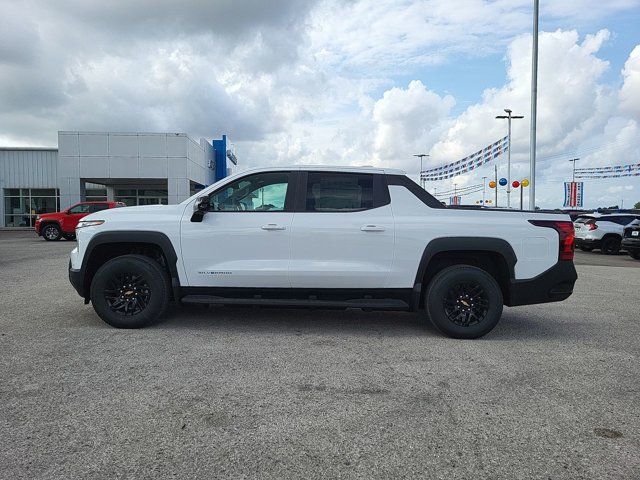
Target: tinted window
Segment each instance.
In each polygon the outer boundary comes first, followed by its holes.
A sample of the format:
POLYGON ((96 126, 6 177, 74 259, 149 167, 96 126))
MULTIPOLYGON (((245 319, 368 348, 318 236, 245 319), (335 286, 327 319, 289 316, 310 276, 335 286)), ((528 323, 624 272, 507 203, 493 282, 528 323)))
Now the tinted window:
POLYGON ((89 213, 90 209, 90 205, 88 204, 79 204, 69 209, 69 213, 74 214, 89 213))
POLYGON ((309 172, 308 174, 305 211, 314 212, 344 212, 355 211, 373 208, 374 175, 369 174, 327 172, 309 172))
POLYGON ((263 211, 284 211, 289 181, 290 172, 268 172, 247 176, 226 185, 210 196, 210 211, 263 211))
POLYGON ((101 203, 97 204, 91 204, 90 207, 90 212, 92 213, 108 209, 108 204, 104 203, 101 203))

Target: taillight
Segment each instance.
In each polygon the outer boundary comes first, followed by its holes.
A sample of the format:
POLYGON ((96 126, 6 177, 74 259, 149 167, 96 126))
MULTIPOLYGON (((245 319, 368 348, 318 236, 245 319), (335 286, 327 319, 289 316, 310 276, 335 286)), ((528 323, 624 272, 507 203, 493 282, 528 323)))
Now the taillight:
POLYGON ((587 224, 589 228, 590 231, 596 230, 598 228, 597 224, 593 223, 588 223, 590 224, 587 224))
POLYGON ((528 220, 531 224, 542 227, 552 228, 558 232, 559 238, 559 260, 573 260, 574 256, 574 245, 575 233, 573 223, 569 221, 558 221, 536 220, 528 220))

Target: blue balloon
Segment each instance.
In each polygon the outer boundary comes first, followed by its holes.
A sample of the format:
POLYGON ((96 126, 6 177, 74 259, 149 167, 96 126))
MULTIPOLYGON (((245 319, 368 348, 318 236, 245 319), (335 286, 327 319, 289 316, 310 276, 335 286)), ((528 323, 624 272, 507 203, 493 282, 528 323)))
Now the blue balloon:
POLYGON ((502 186, 505 186, 507 184, 507 180, 506 178, 502 178, 499 180, 499 184, 502 186))

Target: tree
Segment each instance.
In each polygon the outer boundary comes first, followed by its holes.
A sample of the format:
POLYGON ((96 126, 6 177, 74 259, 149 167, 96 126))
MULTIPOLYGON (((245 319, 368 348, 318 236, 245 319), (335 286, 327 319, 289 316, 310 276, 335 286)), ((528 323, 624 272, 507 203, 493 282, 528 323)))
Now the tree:
POLYGON ((638 202, 636 202, 634 206, 635 209, 640 209, 640 201, 638 202))

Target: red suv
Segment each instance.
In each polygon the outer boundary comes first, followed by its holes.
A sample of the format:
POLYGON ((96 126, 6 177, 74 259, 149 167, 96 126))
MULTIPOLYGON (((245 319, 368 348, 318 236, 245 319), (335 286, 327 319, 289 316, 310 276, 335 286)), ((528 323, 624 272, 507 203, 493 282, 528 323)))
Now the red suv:
POLYGON ((63 237, 72 241, 75 237, 75 229, 80 219, 92 213, 111 208, 123 207, 126 205, 122 202, 106 201, 94 201, 92 202, 82 202, 72 206, 65 211, 53 213, 41 214, 36 217, 35 226, 35 232, 44 238, 48 241, 55 241, 63 237))

